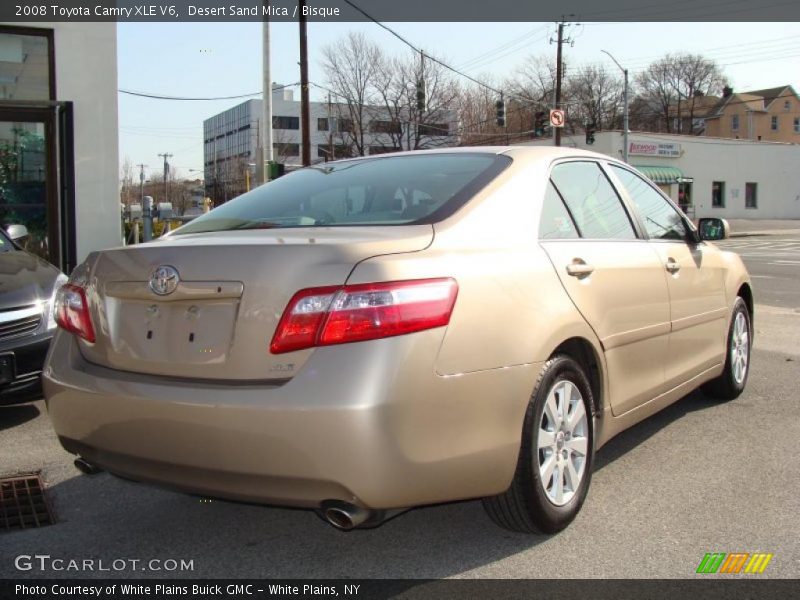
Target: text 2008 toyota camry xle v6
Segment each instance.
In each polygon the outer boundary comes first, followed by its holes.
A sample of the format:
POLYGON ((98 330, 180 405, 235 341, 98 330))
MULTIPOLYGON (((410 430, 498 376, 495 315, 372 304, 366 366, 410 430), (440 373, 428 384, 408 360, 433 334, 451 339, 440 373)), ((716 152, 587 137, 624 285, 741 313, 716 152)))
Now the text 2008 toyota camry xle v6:
POLYGON ((513 530, 554 532, 568 525, 587 494, 595 451, 616 434, 701 386, 714 396, 732 399, 744 389, 748 374, 753 303, 749 277, 740 259, 705 240, 724 238, 727 224, 717 219, 702 220, 698 231, 669 199, 628 165, 597 154, 557 148, 515 147, 428 151, 346 160, 303 169, 258 188, 194 220, 157 242, 91 254, 60 291, 56 306, 59 329, 43 375, 50 416, 63 446, 88 462, 123 477, 215 497, 314 508, 340 529, 376 524, 395 509, 481 496, 492 520, 513 530))

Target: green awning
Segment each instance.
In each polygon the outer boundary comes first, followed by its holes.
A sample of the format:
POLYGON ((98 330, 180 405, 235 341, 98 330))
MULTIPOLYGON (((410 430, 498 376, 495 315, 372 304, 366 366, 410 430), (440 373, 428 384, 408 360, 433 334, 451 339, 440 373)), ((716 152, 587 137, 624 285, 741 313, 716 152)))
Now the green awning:
POLYGON ((657 184, 669 184, 678 183, 680 180, 685 179, 681 170, 677 167, 659 166, 646 166, 632 165, 638 170, 650 179, 657 184))

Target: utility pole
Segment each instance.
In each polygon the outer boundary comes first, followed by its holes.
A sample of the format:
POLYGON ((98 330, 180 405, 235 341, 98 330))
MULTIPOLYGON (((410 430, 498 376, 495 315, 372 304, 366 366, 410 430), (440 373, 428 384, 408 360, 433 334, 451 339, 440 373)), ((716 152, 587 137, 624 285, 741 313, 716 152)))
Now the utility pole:
MULTIPOLYGON (((556 75, 555 108, 560 110, 561 106, 562 80, 562 54, 564 21, 562 17, 562 21, 558 24, 557 41, 557 56, 556 75)), ((555 128, 555 134, 554 143, 556 147, 561 146, 561 128, 555 128)))
POLYGON ((627 163, 629 162, 629 144, 628 142, 629 130, 629 74, 628 69, 623 68, 619 62, 608 52, 604 50, 600 51, 607 54, 622 71, 624 75, 623 118, 623 142, 624 146, 623 151, 623 161, 627 163))
MULTIPOLYGON (((568 38, 564 40, 565 15, 558 24, 557 35, 557 61, 556 70, 555 93, 555 109, 562 109, 562 102, 561 98, 562 92, 562 79, 564 76, 564 68, 562 56, 562 48, 564 43, 574 44, 573 40, 568 38)), ((555 146, 561 146, 561 128, 554 128, 554 142, 555 146)), ((550 43, 554 42, 551 37, 550 43)), ((570 14, 569 17, 575 16, 570 14)))
MULTIPOLYGON (((262 114, 263 130, 261 138, 261 151, 257 157, 256 179, 258 183, 267 182, 270 177, 269 166, 273 160, 272 123, 272 94, 271 71, 270 40, 270 28, 269 19, 265 15, 262 25, 263 98, 262 103, 262 114)), ((268 14, 269 0, 264 0, 263 4, 265 8, 264 14, 268 14)))
POLYGON ((140 200, 143 204, 144 194, 144 184, 145 180, 144 169, 148 166, 140 163, 135 166, 140 167, 140 200))
POLYGON ((329 135, 328 160, 332 161, 335 160, 335 155, 333 147, 333 132, 332 107, 331 96, 330 91, 327 96, 328 127, 329 135))
POLYGON ((309 166, 311 163, 310 140, 310 116, 309 93, 308 66, 307 33, 307 24, 305 14, 306 0, 298 0, 299 20, 300 52, 301 86, 301 99, 302 159, 303 166, 309 166))
POLYGON ((157 155, 164 158, 164 170, 163 174, 164 180, 164 191, 165 193, 164 202, 168 202, 168 185, 169 167, 168 158, 172 157, 173 155, 169 153, 161 153, 157 155))

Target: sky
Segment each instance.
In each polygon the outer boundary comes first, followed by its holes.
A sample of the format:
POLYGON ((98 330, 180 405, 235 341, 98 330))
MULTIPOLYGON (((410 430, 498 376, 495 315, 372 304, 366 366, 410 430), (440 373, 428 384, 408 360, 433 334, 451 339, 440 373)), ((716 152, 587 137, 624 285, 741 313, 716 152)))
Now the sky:
MULTIPOLYGON (((800 92, 800 23, 588 23, 570 25, 567 32, 573 43, 563 51, 567 71, 588 64, 600 64, 619 70, 601 50, 609 51, 634 76, 652 61, 668 53, 685 52, 699 53, 718 62, 737 92, 791 84, 800 92)), ((214 97, 258 93, 262 87, 262 27, 260 23, 119 23, 118 28, 118 87, 122 90, 186 97, 214 97)), ((530 56, 555 54, 553 23, 386 23, 411 43, 475 78, 500 80, 513 74, 530 56)), ((202 121, 247 99, 215 101, 173 101, 142 98, 119 93, 120 163, 127 157, 132 163, 149 165, 145 173, 163 170, 160 153, 172 153, 171 164, 183 178, 202 178, 202 121)), ((308 23, 309 81, 325 83, 320 60, 323 48, 352 31, 360 31, 390 54, 401 55, 412 51, 375 23, 312 23, 308 23)), ((283 84, 299 82, 298 23, 273 23, 271 27, 272 81, 283 84)), ((311 100, 323 100, 321 91, 311 89, 311 100)))

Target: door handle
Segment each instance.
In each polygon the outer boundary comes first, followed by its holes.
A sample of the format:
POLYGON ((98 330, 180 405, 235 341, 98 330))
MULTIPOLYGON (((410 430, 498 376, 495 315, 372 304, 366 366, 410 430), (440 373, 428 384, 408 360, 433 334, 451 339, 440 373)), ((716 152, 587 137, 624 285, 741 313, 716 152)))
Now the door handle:
POLYGON ((680 264, 672 258, 669 258, 666 263, 665 267, 667 271, 673 274, 677 273, 681 268, 680 264))
POLYGON ((585 263, 582 259, 575 259, 571 264, 567 265, 566 270, 568 275, 580 278, 585 277, 589 275, 594 271, 594 267, 585 263))

